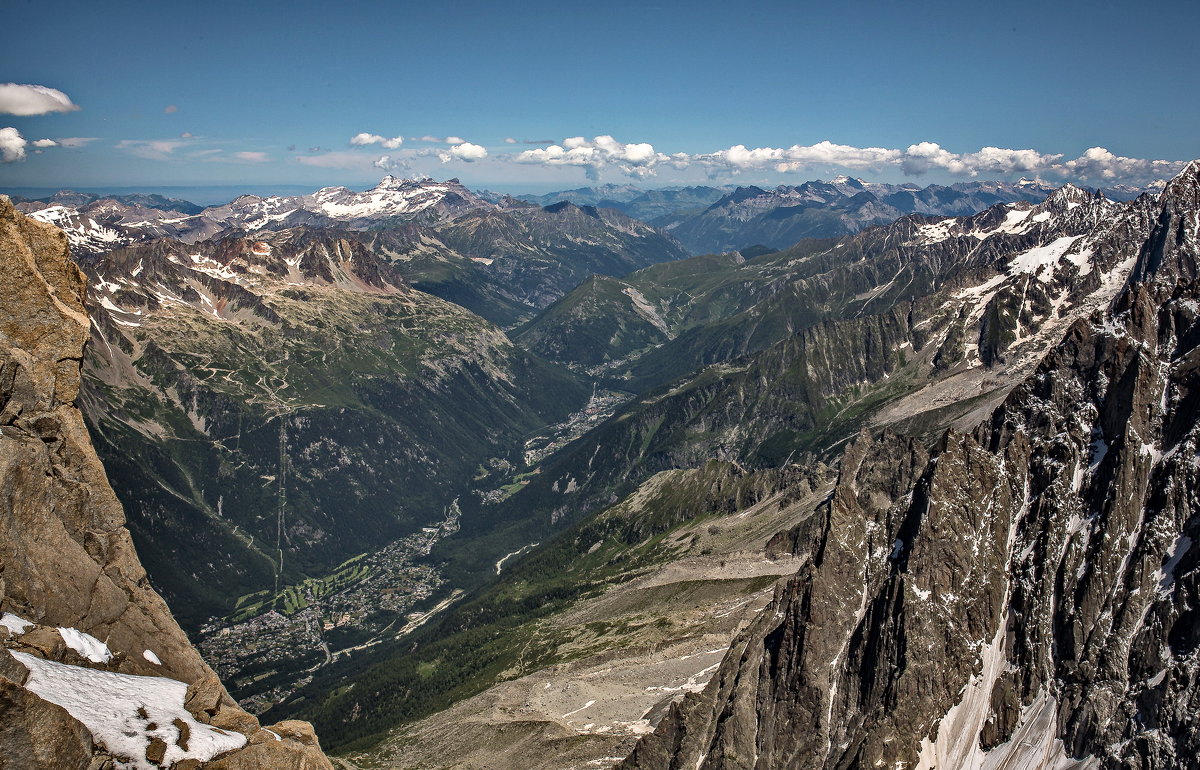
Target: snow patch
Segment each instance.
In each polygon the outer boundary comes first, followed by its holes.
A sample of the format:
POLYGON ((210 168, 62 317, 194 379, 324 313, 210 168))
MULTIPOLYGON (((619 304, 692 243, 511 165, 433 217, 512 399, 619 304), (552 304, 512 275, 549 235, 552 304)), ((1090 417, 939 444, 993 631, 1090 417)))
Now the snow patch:
POLYGON ((108 663, 112 658, 112 652, 105 643, 91 635, 73 628, 67 628, 59 627, 58 630, 65 644, 70 648, 93 663, 108 663))
POLYGON ((152 664, 161 666, 162 664, 161 660, 153 651, 149 650, 143 650, 143 658, 152 664))
POLYGON ((937 728, 937 738, 932 741, 927 737, 921 740, 917 770, 932 770, 936 768, 982 768, 981 750, 977 738, 989 715, 991 692, 1007 661, 1003 648, 1006 619, 1002 619, 994 637, 981 651, 981 674, 972 674, 963 692, 962 699, 945 714, 937 728))
POLYGON ((26 653, 12 652, 14 656, 31 672, 25 687, 43 699, 60 706, 89 729, 94 739, 117 758, 116 765, 122 770, 154 770, 159 766, 150 764, 144 757, 150 740, 157 737, 167 745, 162 766, 168 766, 185 759, 195 759, 205 763, 220 754, 241 748, 246 744, 246 737, 239 733, 225 731, 197 722, 184 706, 188 684, 163 677, 150 677, 102 671, 43 660, 26 653), (186 750, 179 745, 180 732, 174 724, 175 720, 181 721, 189 731, 186 750))
POLYGON ((1174 584, 1174 570, 1193 544, 1190 537, 1180 534, 1174 543, 1166 561, 1153 575, 1158 581, 1158 594, 1165 596, 1170 594, 1174 584))
POLYGON ((565 719, 568 717, 583 711, 593 706, 596 702, 595 700, 589 700, 581 707, 573 711, 568 712, 562 715, 561 719, 565 719))
POLYGON ((1030 249, 1013 257, 1008 266, 1009 275, 1029 274, 1036 275, 1046 268, 1057 264, 1081 236, 1064 236, 1056 239, 1049 244, 1030 249))
POLYGON ((1024 770, 1091 770, 1099 766, 1099 760, 1092 757, 1077 760, 1067 756, 1063 742, 1056 735, 1056 700, 1042 692, 1028 707, 1023 709, 1018 725, 1009 741, 999 745, 987 752, 976 752, 977 760, 961 767, 982 770, 1007 770, 1012 767, 1024 770))
POLYGON ((0 626, 4 626, 9 630, 10 634, 17 635, 22 635, 32 626, 37 625, 14 614, 5 612, 0 618, 0 626))

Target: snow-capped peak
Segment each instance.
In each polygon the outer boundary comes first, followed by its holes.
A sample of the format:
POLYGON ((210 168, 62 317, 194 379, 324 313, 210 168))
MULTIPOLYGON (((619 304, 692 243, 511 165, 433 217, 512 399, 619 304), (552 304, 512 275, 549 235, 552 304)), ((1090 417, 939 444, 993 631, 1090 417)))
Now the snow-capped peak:
POLYGON ((1050 194, 1044 202, 1038 205, 1038 210, 1061 211, 1069 210, 1095 199, 1095 194, 1071 184, 1067 183, 1060 187, 1050 194))

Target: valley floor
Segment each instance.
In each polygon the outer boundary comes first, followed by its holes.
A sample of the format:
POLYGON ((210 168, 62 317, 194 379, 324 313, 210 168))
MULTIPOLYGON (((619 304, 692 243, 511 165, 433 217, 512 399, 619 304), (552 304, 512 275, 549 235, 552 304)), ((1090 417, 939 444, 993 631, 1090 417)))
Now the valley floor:
POLYGON ((737 634, 772 600, 777 585, 801 568, 803 560, 787 554, 767 556, 766 543, 773 535, 806 519, 830 490, 826 484, 799 501, 785 502, 774 496, 732 515, 689 523, 668 534, 663 545, 686 544, 686 555, 612 584, 600 597, 578 600, 566 610, 536 622, 529 639, 530 657, 541 657, 549 647, 553 663, 489 689, 417 723, 396 730, 375 749, 342 757, 346 767, 370 770, 401 768, 472 770, 586 770, 613 767, 627 755, 638 738, 652 731, 674 700, 705 687, 737 634))

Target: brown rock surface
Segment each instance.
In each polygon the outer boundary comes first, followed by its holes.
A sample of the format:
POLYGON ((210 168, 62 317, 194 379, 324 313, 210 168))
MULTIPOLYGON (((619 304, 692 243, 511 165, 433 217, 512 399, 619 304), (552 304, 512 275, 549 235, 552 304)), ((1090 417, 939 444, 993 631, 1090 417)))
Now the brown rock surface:
POLYGON ((88 770, 93 756, 92 739, 86 728, 60 707, 45 701, 4 678, 0 678, 0 770, 26 770, 32 768, 53 768, 57 770, 88 770))

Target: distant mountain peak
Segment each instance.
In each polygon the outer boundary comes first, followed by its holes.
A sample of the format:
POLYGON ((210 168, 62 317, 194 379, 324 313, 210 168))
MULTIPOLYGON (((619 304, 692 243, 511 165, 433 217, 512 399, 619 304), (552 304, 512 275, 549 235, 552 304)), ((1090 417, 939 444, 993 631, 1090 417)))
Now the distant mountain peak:
POLYGON ((1200 199, 1200 159, 1196 159, 1187 163, 1179 173, 1167 182, 1163 189, 1162 196, 1194 202, 1200 199))
POLYGON ((1042 205, 1046 209, 1060 209, 1064 210, 1073 208, 1077 205, 1088 203, 1096 197, 1093 193, 1069 183, 1063 185, 1050 194, 1042 205))

